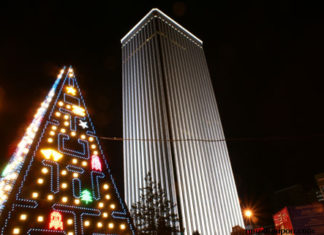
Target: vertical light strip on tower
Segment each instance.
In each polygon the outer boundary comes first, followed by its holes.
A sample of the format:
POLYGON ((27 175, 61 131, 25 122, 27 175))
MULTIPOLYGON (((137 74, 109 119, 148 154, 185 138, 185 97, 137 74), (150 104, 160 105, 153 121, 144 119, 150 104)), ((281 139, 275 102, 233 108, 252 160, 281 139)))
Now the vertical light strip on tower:
POLYGON ((123 117, 124 157, 125 199, 128 206, 139 200, 139 188, 143 187, 144 175, 150 171, 155 179, 160 182, 167 191, 169 198, 178 205, 178 211, 187 235, 197 230, 202 234, 230 234, 232 227, 236 225, 244 226, 235 183, 226 144, 223 140, 224 136, 213 89, 202 45, 202 41, 157 9, 152 9, 121 41, 122 45, 123 75, 123 117))

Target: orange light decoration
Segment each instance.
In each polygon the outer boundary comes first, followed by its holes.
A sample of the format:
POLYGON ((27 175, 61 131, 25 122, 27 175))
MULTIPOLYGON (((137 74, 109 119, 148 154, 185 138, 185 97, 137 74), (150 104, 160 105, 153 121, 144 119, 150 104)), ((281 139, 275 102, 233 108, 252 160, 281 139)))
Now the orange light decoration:
POLYGON ((95 155, 92 155, 91 164, 91 166, 92 170, 101 171, 102 171, 101 163, 99 157, 95 155))
POLYGON ((45 159, 51 159, 52 157, 52 160, 56 161, 60 160, 63 156, 64 155, 52 149, 42 149, 41 152, 43 155, 45 159))
POLYGON ((85 109, 79 106, 73 105, 72 108, 72 112, 77 115, 80 116, 84 117, 86 115, 85 113, 85 109))
POLYGON ((52 228, 56 230, 63 230, 63 221, 61 213, 57 211, 54 211, 50 214, 50 218, 49 229, 53 229, 52 228))
POLYGON ((66 91, 67 93, 72 95, 75 96, 76 94, 76 89, 70 86, 68 87, 66 87, 66 91))

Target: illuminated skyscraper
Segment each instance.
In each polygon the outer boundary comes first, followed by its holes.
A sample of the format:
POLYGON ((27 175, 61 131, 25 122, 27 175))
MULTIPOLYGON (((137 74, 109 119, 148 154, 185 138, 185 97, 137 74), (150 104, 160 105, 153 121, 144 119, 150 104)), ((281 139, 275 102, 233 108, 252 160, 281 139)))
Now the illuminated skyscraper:
POLYGON ((243 225, 243 221, 236 188, 226 144, 223 140, 224 136, 213 89, 201 41, 181 26, 157 9, 152 9, 121 41, 122 45, 123 81, 123 115, 124 159, 125 195, 126 203, 130 206, 133 202, 138 201, 145 174, 150 171, 155 179, 159 181, 166 190, 169 196, 178 206, 178 212, 187 235, 196 230, 203 234, 229 234, 233 225, 243 225))

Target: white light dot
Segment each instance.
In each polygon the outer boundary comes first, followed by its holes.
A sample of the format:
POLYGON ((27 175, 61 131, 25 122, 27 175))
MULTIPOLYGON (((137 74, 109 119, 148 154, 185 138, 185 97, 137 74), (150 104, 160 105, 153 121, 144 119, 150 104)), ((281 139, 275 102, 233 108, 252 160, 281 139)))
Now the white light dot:
POLYGON ((87 220, 83 223, 85 224, 83 225, 88 227, 90 225, 90 221, 88 220, 87 220))
POLYGON ((27 219, 27 215, 25 214, 21 214, 20 216, 20 220, 24 220, 23 221, 27 219))
POLYGON ((33 192, 32 195, 33 198, 37 198, 39 194, 37 192, 33 192))
POLYGON ((13 234, 20 234, 20 229, 18 228, 14 228, 13 230, 13 234))
POLYGON ((41 178, 38 178, 37 183, 39 184, 43 184, 44 182, 45 181, 41 178))
POLYGON ((38 222, 43 222, 44 221, 44 217, 42 216, 38 216, 37 219, 38 222))

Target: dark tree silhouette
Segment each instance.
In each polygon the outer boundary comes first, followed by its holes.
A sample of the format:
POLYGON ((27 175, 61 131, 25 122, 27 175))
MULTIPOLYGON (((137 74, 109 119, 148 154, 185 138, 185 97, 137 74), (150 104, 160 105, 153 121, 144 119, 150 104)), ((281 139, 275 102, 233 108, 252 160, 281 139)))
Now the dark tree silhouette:
POLYGON ((174 213, 176 205, 171 201, 167 197, 164 189, 161 187, 160 183, 156 182, 152 179, 150 171, 145 178, 145 187, 140 189, 141 193, 140 200, 132 205, 131 212, 135 225, 139 234, 147 234, 164 235, 173 234, 177 232, 183 232, 183 229, 179 229, 179 220, 178 215, 174 213))

